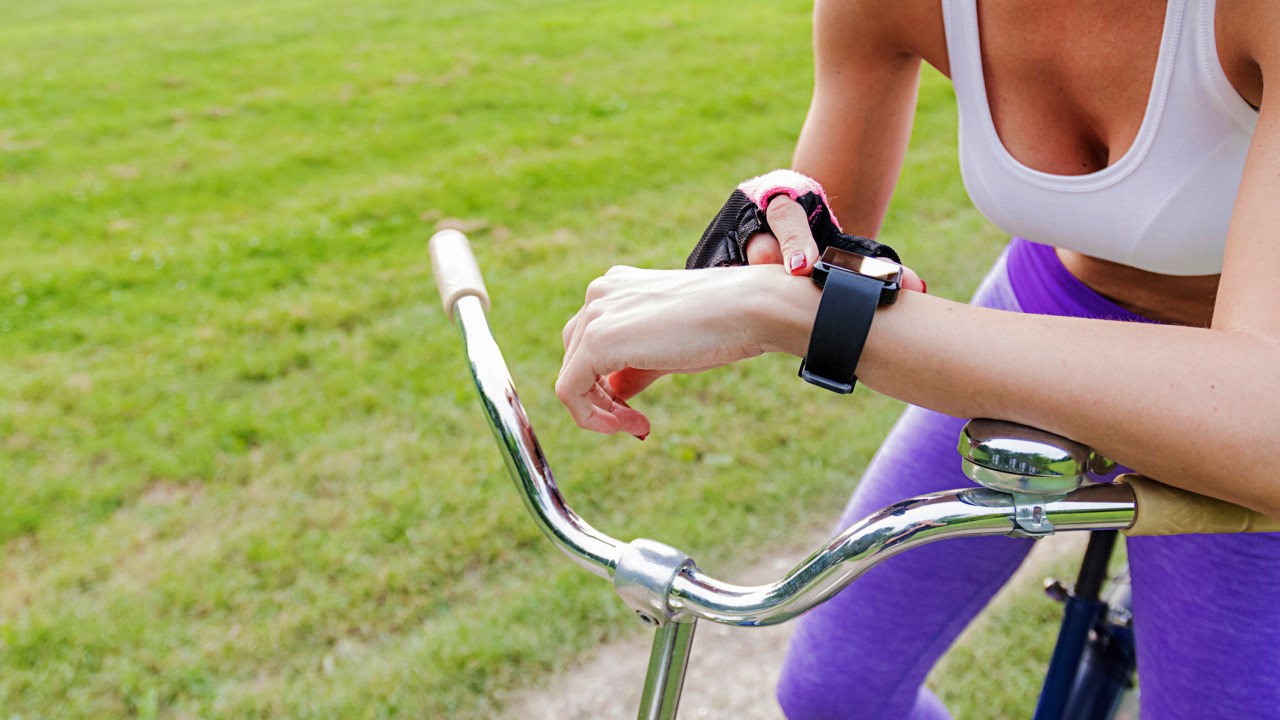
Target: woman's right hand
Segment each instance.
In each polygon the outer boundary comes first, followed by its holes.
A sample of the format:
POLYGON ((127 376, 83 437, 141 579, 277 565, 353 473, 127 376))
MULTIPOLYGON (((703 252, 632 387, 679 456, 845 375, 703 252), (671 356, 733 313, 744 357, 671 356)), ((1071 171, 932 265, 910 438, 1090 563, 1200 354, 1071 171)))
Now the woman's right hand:
POLYGON ((755 233, 747 242, 746 253, 749 265, 769 264, 783 264, 792 275, 808 276, 818 258, 818 247, 812 236, 804 210, 798 203, 785 195, 778 195, 771 199, 766 209, 766 216, 770 226, 775 231, 755 233))
MULTIPOLYGON (((797 276, 809 276, 818 258, 818 246, 812 235, 804 209, 787 195, 778 195, 771 199, 766 209, 766 216, 773 232, 760 232, 750 238, 746 246, 746 254, 750 265, 771 264, 783 264, 791 274, 797 276)), ((903 289, 926 292, 926 285, 914 270, 904 267, 903 289)))

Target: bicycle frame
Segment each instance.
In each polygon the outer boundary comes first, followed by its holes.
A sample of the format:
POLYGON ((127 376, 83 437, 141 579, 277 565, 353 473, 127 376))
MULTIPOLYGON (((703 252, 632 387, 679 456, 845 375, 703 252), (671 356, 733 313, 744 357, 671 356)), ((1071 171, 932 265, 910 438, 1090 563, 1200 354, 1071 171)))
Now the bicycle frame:
POLYGON ((466 294, 452 303, 453 316, 463 335, 469 366, 491 429, 504 452, 507 468, 526 506, 543 533, 574 562, 595 575, 614 582, 617 592, 645 623, 657 627, 638 718, 665 720, 675 717, 697 619, 732 625, 765 626, 793 619, 827 599, 879 562, 919 545, 946 538, 995 535, 1026 536, 1028 516, 1045 523, 1047 535, 1056 530, 1124 529, 1135 519, 1134 493, 1122 484, 1085 485, 1058 498, 1034 498, 978 487, 920 496, 888 506, 839 533, 776 582, 746 587, 721 581, 703 573, 687 555, 656 541, 639 539, 627 544, 601 533, 575 514, 561 495, 532 426, 520 402, 500 350, 489 329, 482 299, 466 294))

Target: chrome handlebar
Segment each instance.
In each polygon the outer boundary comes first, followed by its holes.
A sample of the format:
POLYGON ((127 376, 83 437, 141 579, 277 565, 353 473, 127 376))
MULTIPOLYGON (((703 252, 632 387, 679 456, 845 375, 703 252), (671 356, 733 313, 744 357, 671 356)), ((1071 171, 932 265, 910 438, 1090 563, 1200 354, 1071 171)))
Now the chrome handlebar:
POLYGON ((544 534, 564 553, 582 567, 603 579, 611 579, 626 545, 594 529, 569 508, 560 492, 528 418, 519 399, 504 359, 488 325, 482 299, 469 295, 458 298, 453 306, 453 316, 462 333, 470 369, 490 426, 502 449, 508 470, 527 508, 544 534))
POLYGON ((684 618, 702 618, 731 625, 769 625, 787 621, 823 602, 879 562, 905 550, 939 539, 967 536, 1035 534, 1034 527, 1056 530, 1121 529, 1134 523, 1134 493, 1124 484, 1085 485, 1060 496, 1024 496, 980 487, 919 496, 885 508, 838 534, 777 582, 755 586, 739 586, 711 578, 675 550, 666 555, 631 551, 635 548, 665 547, 651 541, 621 542, 598 531, 573 512, 561 495, 487 322, 483 299, 470 294, 455 299, 451 312, 463 335, 469 365, 492 431, 503 450, 507 467, 528 509, 545 535, 568 557, 597 576, 617 581, 619 564, 624 562, 629 592, 619 592, 644 620, 657 625, 684 618), (648 582, 649 601, 634 590, 636 583, 648 582), (655 562, 670 562, 669 568, 652 567, 655 562), (665 606, 666 614, 655 608, 655 600, 665 606))
MULTIPOLYGON (((926 543, 947 538, 1019 534, 1015 519, 1019 507, 1012 496, 983 487, 917 496, 882 509, 839 533, 778 581, 766 585, 742 587, 715 580, 694 569, 678 576, 672 586, 670 604, 679 612, 725 624, 740 625, 771 625, 789 621, 828 599, 883 560, 926 543)), ((1129 526, 1133 518, 1133 494, 1122 485, 1100 484, 1083 487, 1061 499, 1044 505, 1044 513, 1060 529, 1117 529, 1129 526)))

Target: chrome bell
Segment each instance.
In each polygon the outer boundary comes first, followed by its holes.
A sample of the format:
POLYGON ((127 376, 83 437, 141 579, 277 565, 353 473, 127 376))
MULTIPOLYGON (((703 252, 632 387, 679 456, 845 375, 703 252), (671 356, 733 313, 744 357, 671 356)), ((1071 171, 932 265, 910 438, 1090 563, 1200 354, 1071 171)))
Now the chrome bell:
POLYGON ((1080 486, 1090 472, 1105 473, 1116 466, 1085 445, 1049 432, 1011 422, 989 419, 974 419, 966 424, 960 436, 958 449, 964 461, 962 465, 966 475, 979 484, 998 491, 1027 495, 1063 495, 1080 486))

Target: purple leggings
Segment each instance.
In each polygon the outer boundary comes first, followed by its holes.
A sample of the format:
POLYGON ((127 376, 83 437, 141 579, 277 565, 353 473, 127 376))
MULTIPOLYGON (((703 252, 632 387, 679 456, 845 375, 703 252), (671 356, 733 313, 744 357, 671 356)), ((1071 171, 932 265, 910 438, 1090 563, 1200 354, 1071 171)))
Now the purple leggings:
MULTIPOLYGON (((1033 541, 995 537, 950 540, 918 548, 888 561, 803 618, 789 650, 778 690, 779 701, 790 719, 934 719, 951 717, 941 703, 923 684, 927 673, 952 642, 1022 562, 1033 541)), ((1139 537, 1128 540, 1141 684, 1142 720, 1229 718, 1280 718, 1280 534, 1139 537)), ((885 505, 918 494, 967 486, 955 447, 964 421, 912 406, 905 411, 873 459, 841 519, 841 528, 885 505)), ((976 292, 973 304, 1011 311, 1131 321, 1146 321, 1090 290, 1063 267, 1053 249, 1016 238, 976 292)))

